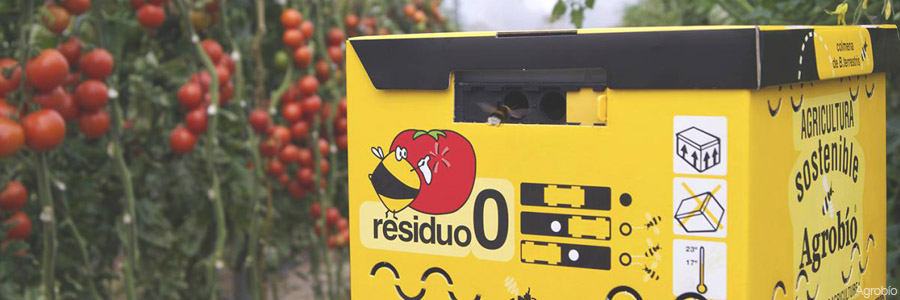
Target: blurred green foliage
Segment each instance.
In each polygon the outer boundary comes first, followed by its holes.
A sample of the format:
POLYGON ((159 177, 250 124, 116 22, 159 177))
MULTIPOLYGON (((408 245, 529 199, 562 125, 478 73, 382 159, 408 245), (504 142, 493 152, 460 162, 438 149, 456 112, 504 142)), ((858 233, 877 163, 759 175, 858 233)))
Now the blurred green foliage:
MULTIPOLYGON (((748 24, 771 25, 836 25, 838 21, 832 12, 841 4, 846 3, 848 7, 846 18, 846 24, 898 24, 900 20, 893 13, 890 0, 823 1, 804 0, 641 0, 637 3, 627 7, 622 26, 708 25, 748 24)), ((888 71, 887 78, 887 168, 887 247, 888 286, 900 286, 900 215, 900 137, 900 92, 897 88, 900 84, 900 69, 888 71)))

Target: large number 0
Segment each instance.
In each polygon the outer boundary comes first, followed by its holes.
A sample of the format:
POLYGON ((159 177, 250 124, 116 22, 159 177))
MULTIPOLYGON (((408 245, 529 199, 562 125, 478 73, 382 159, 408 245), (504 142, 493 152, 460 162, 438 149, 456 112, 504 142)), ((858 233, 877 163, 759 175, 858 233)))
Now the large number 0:
POLYGON ((481 246, 492 251, 498 249, 504 245, 507 237, 508 229, 508 207, 504 196, 499 191, 492 189, 487 189, 480 192, 475 199, 474 208, 474 231, 477 240, 481 246), (495 203, 497 207, 497 235, 492 241, 486 237, 484 225, 484 207, 488 199, 492 199, 495 203))

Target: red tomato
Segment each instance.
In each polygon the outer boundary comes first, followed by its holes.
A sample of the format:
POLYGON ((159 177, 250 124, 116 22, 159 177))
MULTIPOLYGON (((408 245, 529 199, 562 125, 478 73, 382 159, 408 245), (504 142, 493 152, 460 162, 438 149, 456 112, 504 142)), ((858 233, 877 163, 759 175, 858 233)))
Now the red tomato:
POLYGON ((340 232, 343 232, 349 229, 349 223, 347 219, 342 217, 337 221, 335 225, 335 229, 340 232))
POLYGON ((300 30, 302 31, 303 35, 306 39, 312 38, 313 35, 315 30, 315 27, 312 22, 306 20, 302 22, 300 26, 300 30))
POLYGON ((272 157, 278 152, 280 143, 275 138, 271 138, 265 140, 260 143, 260 151, 263 156, 268 157, 272 157))
POLYGON ((95 49, 82 56, 79 61, 79 68, 82 73, 89 78, 102 80, 109 76, 112 73, 114 65, 114 60, 111 54, 107 51, 103 49, 95 49))
POLYGON ((347 135, 340 135, 335 138, 335 143, 339 149, 344 150, 346 150, 348 145, 348 140, 347 135))
POLYGON ((42 14, 42 21, 48 30, 56 34, 61 34, 68 26, 70 22, 70 13, 64 8, 49 1, 44 7, 44 10, 42 14))
POLYGON ((224 51, 221 45, 217 41, 210 39, 206 39, 201 42, 201 45, 205 52, 214 63, 220 60, 222 55, 223 55, 224 51))
POLYGON ((67 121, 75 120, 78 116, 79 113, 78 108, 72 95, 67 92, 61 87, 58 87, 50 92, 35 94, 32 99, 43 108, 55 110, 67 121))
POLYGON ((202 71, 197 73, 196 73, 191 77, 191 81, 196 83, 200 85, 201 88, 204 93, 209 90, 209 86, 211 83, 211 77, 208 71, 202 71))
POLYGON ((21 149, 25 141, 25 133, 23 128, 20 124, 0 115, 0 159, 8 157, 16 153, 20 149, 21 149))
POLYGON ((15 90, 19 87, 21 79, 21 69, 18 65, 18 62, 12 59, 8 58, 0 59, 0 97, 4 97, 8 93, 15 90), (4 70, 8 69, 12 69, 10 77, 6 77, 4 70))
POLYGON ((313 156, 312 151, 308 148, 301 148, 298 155, 299 161, 300 164, 307 167, 312 167, 313 156))
POLYGON ((217 65, 221 65, 225 66, 228 70, 230 74, 234 74, 236 69, 235 61, 233 59, 230 55, 224 54, 226 55, 222 55, 221 59, 217 62, 217 65))
POLYGON ((324 174, 328 172, 329 170, 330 164, 327 159, 322 159, 320 162, 320 171, 324 174))
POLYGON ((310 75, 304 75, 298 82, 299 90, 303 96, 309 96, 315 94, 319 88, 319 81, 314 76, 310 75))
POLYGON ((332 110, 331 107, 331 103, 324 103, 320 114, 321 118, 323 121, 329 119, 332 110))
POLYGON ((27 190, 23 184, 17 181, 9 181, 0 195, 0 208, 10 211, 19 211, 25 206, 28 195, 27 190))
POLYGON ((312 219, 316 220, 320 218, 321 216, 321 206, 318 202, 314 202, 310 205, 309 209, 309 213, 312 219))
POLYGON ((101 81, 93 79, 89 79, 81 83, 75 90, 75 98, 77 106, 84 111, 95 111, 105 106, 108 101, 108 90, 105 84, 101 81))
POLYGON ((329 227, 334 228, 337 222, 341 217, 340 213, 337 208, 336 208, 332 206, 327 208, 325 213, 326 223, 329 227))
POLYGON ((203 92, 200 84, 192 82, 188 82, 180 87, 177 93, 177 97, 180 103, 182 108, 186 110, 191 110, 200 106, 203 100, 203 92))
POLYGON ((170 140, 169 140, 171 149, 177 154, 185 154, 190 152, 195 146, 197 141, 197 137, 187 129, 181 126, 177 126, 173 131, 170 136, 170 140))
POLYGON ((385 28, 381 28, 378 30, 378 34, 381 35, 388 35, 391 33, 385 28))
POLYGON ((301 120, 303 116, 302 105, 299 103, 294 102, 292 103, 287 103, 282 106, 282 111, 281 111, 283 119, 290 124, 293 124, 301 120))
POLYGON ((300 158, 300 148, 292 144, 288 144, 282 148, 278 156, 282 163, 287 164, 295 164, 299 162, 300 158))
POLYGON ((161 26, 164 22, 166 17, 164 9, 158 5, 148 3, 140 6, 136 13, 136 17, 138 21, 144 28, 151 29, 155 29, 161 26))
POLYGON ((224 87, 229 81, 231 77, 231 75, 229 71, 226 66, 220 65, 219 65, 215 67, 216 74, 218 79, 218 82, 220 87, 224 87))
POLYGON ((362 22, 363 26, 371 28, 377 27, 377 21, 374 17, 368 16, 370 17, 364 17, 362 20, 362 22))
POLYGON ((316 77, 319 81, 324 83, 325 82, 329 79, 330 75, 330 66, 327 61, 323 60, 319 60, 316 64, 315 68, 316 72, 316 77))
POLYGON ((314 179, 313 180, 314 175, 314 171, 309 167, 308 166, 304 166, 304 167, 297 170, 296 174, 297 180, 305 186, 308 187, 312 187, 314 179))
POLYGON ((64 43, 60 44, 57 48, 60 53, 66 58, 69 65, 73 65, 78 62, 79 58, 81 55, 81 49, 80 40, 76 37, 71 37, 64 43))
POLYGON ((282 95, 280 99, 281 101, 286 103, 289 102, 293 102, 298 101, 296 100, 300 98, 300 93, 299 88, 295 85, 297 84, 293 84, 289 86, 289 87, 282 95))
POLYGON ((64 56, 58 51, 54 49, 47 49, 40 52, 38 56, 31 60, 26 64, 26 68, 28 83, 40 91, 49 91, 59 86, 65 80, 69 73, 69 65, 64 56))
POLYGON ((94 112, 81 114, 78 119, 79 129, 84 136, 91 139, 95 139, 101 137, 108 131, 110 123, 110 116, 105 109, 99 109, 94 112))
POLYGON ((281 145, 286 145, 290 142, 291 138, 291 134, 288 128, 280 125, 275 127, 273 132, 271 136, 275 137, 280 144, 281 145))
POLYGON ((77 85, 81 80, 81 76, 80 72, 74 72, 68 74, 62 85, 66 87, 73 87, 77 85))
POLYGON ((144 0, 129 0, 131 6, 133 10, 137 10, 138 9, 145 3, 144 0))
POLYGON ((307 67, 310 63, 312 59, 312 52, 310 46, 301 46, 295 50, 293 57, 295 62, 298 66, 298 67, 302 69, 307 67))
POLYGON ((291 49, 295 49, 303 44, 304 40, 304 37, 302 33, 299 29, 292 29, 294 28, 285 30, 282 36, 282 41, 285 46, 291 49))
POLYGON ((347 119, 342 117, 340 118, 335 119, 335 130, 340 134, 345 134, 347 131, 347 119))
POLYGON ((26 145, 33 150, 39 152, 45 152, 53 149, 57 147, 64 141, 66 130, 65 122, 62 116, 56 111, 47 109, 42 109, 24 117, 21 121, 25 136, 26 145))
POLYGON ((0 118, 9 118, 18 117, 18 109, 12 105, 8 104, 4 98, 0 97, 0 118))
POLYGON ((269 176, 273 178, 277 178, 281 176, 282 175, 284 175, 285 169, 284 165, 278 160, 274 159, 270 160, 267 166, 267 172, 269 176))
POLYGON ((347 114, 347 100, 346 98, 342 98, 339 102, 338 111, 340 116, 346 116, 347 114))
POLYGON ((339 64, 343 61, 343 50, 338 46, 329 46, 327 50, 329 58, 334 62, 334 63, 339 64))
POLYGON ((306 194, 306 190, 305 192, 304 188, 301 183, 295 180, 289 183, 288 188, 289 195, 294 199, 297 200, 301 200, 306 194))
POLYGON ((232 82, 233 81, 228 81, 227 83, 221 86, 220 91, 220 101, 219 106, 223 106, 227 105, 233 96, 234 90, 234 86, 232 82))
POLYGON ((344 41, 345 37, 343 31, 338 28, 331 28, 327 36, 327 44, 330 45, 339 45, 344 41))
POLYGON ((348 30, 357 28, 359 25, 359 17, 355 14, 349 14, 345 16, 345 26, 348 30))
POLYGON ((302 120, 292 124, 290 128, 291 135, 296 141, 300 142, 307 141, 308 137, 309 126, 307 122, 302 120))
POLYGON ((316 95, 314 95, 304 99, 302 103, 303 105, 303 109, 304 113, 311 115, 319 111, 322 107, 322 102, 321 98, 316 95))
POLYGON ((290 181, 290 177, 288 174, 284 173, 285 174, 281 174, 278 178, 279 183, 283 186, 286 187, 289 185, 290 181))
POLYGON ((32 230, 32 224, 30 220, 27 215, 22 212, 17 212, 4 222, 4 226, 5 225, 13 226, 7 232, 6 238, 9 239, 19 239, 19 240, 27 238, 30 234, 32 230))
POLYGON ((268 113, 261 109, 256 109, 250 113, 249 117, 249 121, 252 128, 258 133, 263 133, 270 123, 270 119, 268 113))
POLYGON ((320 152, 323 157, 328 155, 330 152, 330 147, 329 142, 325 139, 324 138, 320 138, 318 142, 318 147, 320 152))
POLYGON ((80 15, 90 9, 91 5, 90 0, 62 0, 61 3, 66 9, 70 13, 74 15, 80 15))
POLYGON ((285 28, 294 28, 299 27, 301 23, 303 18, 301 13, 294 9, 288 8, 283 11, 280 17, 281 24, 285 28))
POLYGON ((410 18, 412 18, 417 10, 417 9, 414 4, 410 3, 409 3, 405 5, 403 10, 404 14, 405 15, 410 18))
POLYGON ((187 114, 185 118, 185 122, 186 126, 190 132, 196 135, 200 135, 206 132, 208 124, 208 116, 205 107, 201 106, 192 110, 187 114))

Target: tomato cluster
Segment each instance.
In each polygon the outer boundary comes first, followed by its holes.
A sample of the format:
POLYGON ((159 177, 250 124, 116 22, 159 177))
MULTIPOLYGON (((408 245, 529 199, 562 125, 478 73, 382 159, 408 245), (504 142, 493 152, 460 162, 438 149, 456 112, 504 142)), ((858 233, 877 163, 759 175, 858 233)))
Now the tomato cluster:
POLYGON ((56 34, 60 34, 68 28, 73 15, 80 15, 90 9, 91 5, 91 0, 62 0, 60 1, 50 1, 45 3, 41 12, 41 18, 42 22, 48 30, 56 34))
MULTIPOLYGON (((3 252, 5 252, 9 241, 22 241, 30 235, 32 230, 32 224, 30 219, 22 210, 26 204, 28 196, 28 192, 25 186, 21 183, 17 181, 9 181, 0 194, 0 215, 8 216, 2 223, 2 228, 6 228, 6 233, 1 246, 3 252)), ((24 249, 16 254, 20 256, 24 255, 24 249)))
POLYGON ((440 5, 440 1, 431 1, 426 5, 425 1, 421 0, 414 0, 413 2, 405 5, 403 9, 403 14, 412 21, 418 24, 424 24, 428 22, 431 22, 439 24, 443 24, 446 22, 446 18, 441 12, 439 7, 440 5))
MULTIPOLYGON (((173 152, 180 154, 187 154, 195 147, 198 136, 206 132, 208 125, 209 108, 212 103, 211 94, 209 90, 212 79, 211 74, 207 71, 200 71, 192 75, 189 80, 178 89, 177 96, 181 107, 185 112, 185 118, 183 123, 174 129, 170 137, 170 146, 173 152)), ((218 92, 219 96, 218 106, 226 106, 234 94, 234 86, 231 80, 231 76, 235 71, 235 62, 231 56, 226 53, 220 43, 211 39, 201 41, 201 46, 206 54, 215 65, 215 75, 219 84, 218 92)))

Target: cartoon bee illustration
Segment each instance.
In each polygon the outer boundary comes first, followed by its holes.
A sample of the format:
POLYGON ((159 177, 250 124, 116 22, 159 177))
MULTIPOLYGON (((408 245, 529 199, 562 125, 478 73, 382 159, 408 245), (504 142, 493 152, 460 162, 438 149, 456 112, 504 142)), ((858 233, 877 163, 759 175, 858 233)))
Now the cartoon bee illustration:
MULTIPOLYGON (((392 212, 394 219, 397 219, 396 214, 409 206, 419 193, 420 182, 420 178, 416 170, 407 159, 408 155, 407 149, 402 147, 398 147, 386 156, 381 147, 372 147, 372 153, 381 161, 375 169, 369 176, 373 186, 380 200, 387 210, 385 214, 386 219, 392 212)), ((416 164, 425 176, 426 184, 430 183, 431 173, 427 163, 430 157, 426 157, 416 164)))

